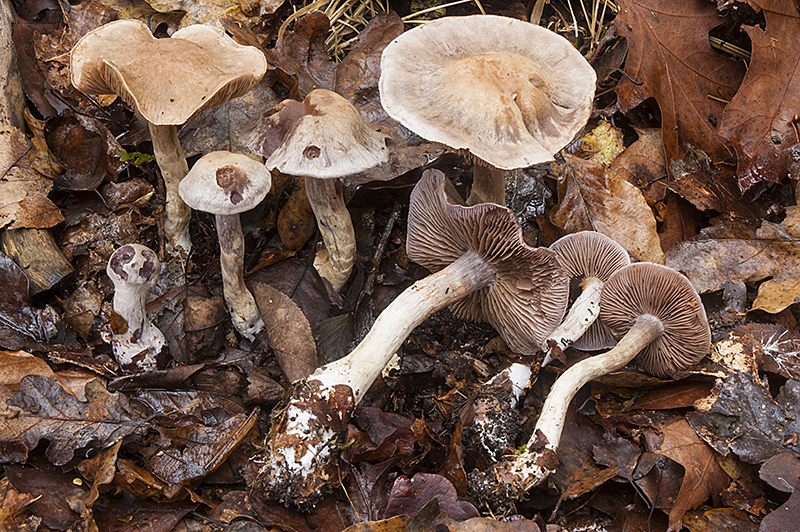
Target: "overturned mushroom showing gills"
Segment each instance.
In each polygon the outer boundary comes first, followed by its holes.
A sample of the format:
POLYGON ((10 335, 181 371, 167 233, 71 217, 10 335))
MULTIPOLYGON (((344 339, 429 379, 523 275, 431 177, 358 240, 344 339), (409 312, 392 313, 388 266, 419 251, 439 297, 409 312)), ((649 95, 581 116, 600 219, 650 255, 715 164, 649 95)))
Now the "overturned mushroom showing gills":
POLYGON ((411 331, 432 313, 455 303, 460 305, 462 315, 484 319, 494 325, 509 345, 518 350, 535 350, 564 315, 567 296, 567 275, 550 250, 529 248, 522 240, 521 229, 510 210, 491 203, 467 208, 450 202, 456 198, 454 188, 439 170, 427 170, 412 192, 408 226, 408 253, 415 260, 425 260, 436 273, 418 281, 399 296, 382 312, 363 341, 348 355, 319 369, 295 389, 286 407, 276 415, 264 452, 252 461, 255 475, 249 487, 269 498, 308 509, 318 501, 329 482, 337 478, 335 456, 337 437, 345 430, 352 411, 411 331))
POLYGON ((72 83, 80 92, 97 95, 116 94, 148 122, 155 156, 164 180, 166 192, 166 216, 164 227, 169 253, 187 257, 191 247, 188 231, 190 212, 178 195, 178 185, 189 169, 178 138, 177 127, 199 112, 222 104, 249 91, 265 75, 267 64, 263 53, 254 47, 239 45, 219 29, 202 25, 187 26, 166 39, 156 39, 144 23, 133 20, 121 20, 104 25, 81 38, 70 54, 72 83))
POLYGON ((260 312, 253 296, 245 285, 243 274, 244 254, 244 241, 239 214, 254 208, 262 201, 271 188, 271 174, 262 164, 244 155, 224 151, 210 152, 198 160, 180 184, 179 189, 180 196, 191 208, 216 215, 224 298, 229 308, 233 325, 246 338, 252 341, 257 333, 265 327, 260 312))
POLYGON ((387 136, 370 128, 364 121, 356 108, 340 95, 329 90, 317 89, 310 92, 302 103, 287 99, 249 123, 240 135, 241 141, 255 152, 268 158, 265 165, 270 169, 276 169, 285 174, 304 177, 307 196, 314 212, 325 247, 316 257, 315 266, 322 277, 327 279, 338 292, 349 278, 356 256, 356 243, 353 225, 342 194, 342 185, 338 178, 359 173, 388 161, 387 136))
POLYGON ((620 342, 611 350, 584 360, 572 366, 557 379, 546 399, 532 436, 523 452, 511 459, 498 463, 492 470, 485 472, 473 471, 470 476, 470 487, 475 497, 490 507, 505 508, 532 487, 542 482, 557 466, 556 454, 570 402, 581 387, 593 379, 622 368, 638 355, 637 362, 642 369, 659 377, 667 377, 700 361, 708 352, 710 345, 710 330, 702 302, 691 284, 683 275, 667 267, 650 263, 635 263, 620 269, 610 277, 602 289, 600 317, 620 342))
POLYGON ((133 371, 151 371, 156 369, 157 357, 166 342, 162 332, 150 322, 146 314, 145 305, 148 292, 155 283, 160 272, 160 261, 153 251, 141 244, 127 244, 114 251, 108 262, 106 271, 115 288, 113 307, 114 315, 111 320, 113 338, 112 345, 115 358, 123 369, 133 371))
POLYGON ((467 203, 471 205, 484 202, 505 204, 505 171, 548 161, 582 129, 589 117, 595 90, 595 74, 593 68, 566 39, 542 27, 516 19, 489 15, 446 17, 409 30, 390 43, 382 54, 379 87, 382 105, 389 115, 423 138, 469 153, 476 158, 473 188, 467 203))
POLYGON ((547 355, 543 366, 572 344, 579 349, 591 351, 613 347, 616 342, 610 330, 597 320, 600 308, 600 296, 603 285, 614 272, 630 264, 630 259, 625 249, 609 237, 595 231, 583 231, 562 237, 550 246, 569 273, 572 283, 580 283, 580 295, 576 298, 563 322, 559 326, 546 340, 543 347, 547 355))

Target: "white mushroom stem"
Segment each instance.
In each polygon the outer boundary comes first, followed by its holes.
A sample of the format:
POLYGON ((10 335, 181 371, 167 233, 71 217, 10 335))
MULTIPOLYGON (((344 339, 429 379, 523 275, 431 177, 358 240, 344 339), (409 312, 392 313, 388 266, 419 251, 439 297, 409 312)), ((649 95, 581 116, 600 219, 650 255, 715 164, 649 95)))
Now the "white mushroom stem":
POLYGON ((329 281, 337 293, 349 278, 356 256, 356 245, 354 228, 342 194, 341 185, 338 179, 328 179, 305 177, 305 184, 306 193, 315 216, 325 247, 324 251, 317 254, 314 265, 321 276, 329 281))
POLYGON ((486 163, 479 161, 473 165, 473 181, 470 193, 467 201, 467 205, 471 206, 483 203, 493 203, 505 206, 505 179, 506 171, 492 166, 487 166, 486 163))
POLYGON ((151 285, 141 285, 122 282, 116 286, 113 303, 114 311, 126 320, 127 326, 124 333, 113 333, 113 347, 114 355, 121 367, 146 372, 156 370, 157 357, 166 342, 163 333, 148 319, 145 308, 146 298, 151 285))
POLYGON ((166 246, 168 253, 186 259, 191 249, 191 241, 189 235, 189 225, 191 210, 180 197, 178 193, 178 186, 188 172, 188 165, 177 134, 177 125, 155 125, 150 122, 149 127, 156 161, 161 171, 165 186, 166 198, 164 229, 167 241, 166 246))
POLYGON ((577 392, 588 382, 598 377, 620 369, 630 362, 640 352, 664 332, 662 321, 653 315, 646 314, 637 318, 633 325, 614 348, 606 352, 586 359, 572 366, 557 379, 546 399, 532 436, 526 446, 526 450, 508 462, 498 465, 505 470, 501 474, 519 495, 542 482, 555 468, 548 465, 553 462, 544 458, 547 453, 554 453, 558 447, 565 422, 568 407, 577 392))
POLYGON ((335 454, 335 444, 339 433, 330 426, 345 427, 352 411, 412 330, 431 314, 480 289, 491 285, 495 279, 495 272, 476 252, 469 251, 444 269, 417 282, 402 293, 382 312, 363 341, 346 357, 321 367, 302 384, 296 387, 285 411, 282 424, 273 427, 266 445, 267 457, 255 460, 260 465, 259 486, 270 498, 304 507, 314 504, 331 478, 332 472, 326 469, 335 454))
POLYGON ((245 285, 243 274, 244 252, 245 248, 240 219, 238 213, 233 215, 216 215, 216 221, 220 251, 221 272, 222 276, 224 298, 229 309, 234 327, 246 338, 252 341, 257 333, 265 327, 254 297, 245 285))
POLYGON ((542 366, 546 365, 553 360, 553 354, 562 351, 571 345, 584 334, 599 316, 601 291, 604 283, 599 278, 591 276, 586 278, 582 284, 582 291, 580 295, 574 302, 567 315, 562 322, 543 343, 542 347, 546 354, 542 366))

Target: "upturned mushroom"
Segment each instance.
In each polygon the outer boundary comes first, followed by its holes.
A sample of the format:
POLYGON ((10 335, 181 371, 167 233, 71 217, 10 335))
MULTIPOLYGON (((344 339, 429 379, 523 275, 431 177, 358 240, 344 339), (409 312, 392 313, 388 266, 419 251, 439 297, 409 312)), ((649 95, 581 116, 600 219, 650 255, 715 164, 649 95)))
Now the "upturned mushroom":
POLYGON ((157 358, 166 342, 163 334, 147 317, 145 305, 148 292, 155 284, 160 272, 160 262, 156 254, 148 248, 139 244, 127 244, 116 250, 109 259, 106 271, 115 288, 111 321, 112 335, 112 345, 115 358, 123 369, 144 372, 156 369, 157 358))
POLYGON ((315 267, 322 277, 328 280, 336 291, 340 290, 350 276, 356 257, 356 245, 354 229, 344 200, 340 178, 359 173, 388 161, 387 136, 372 129, 365 123, 357 109, 344 98, 333 91, 317 89, 310 92, 302 103, 287 99, 249 123, 240 134, 240 140, 257 154, 267 157, 266 166, 288 175, 305 177, 305 188, 325 246, 315 257, 315 267))
POLYGON ((691 284, 683 275, 667 267, 651 263, 634 263, 619 270, 610 277, 601 291, 600 317, 619 341, 611 350, 584 360, 572 366, 557 379, 546 399, 534 431, 523 452, 508 460, 500 462, 487 472, 474 471, 470 476, 470 488, 475 497, 490 507, 503 508, 545 479, 557 466, 556 454, 570 402, 583 385, 598 377, 620 369, 636 358, 641 369, 660 377, 668 377, 696 363, 706 355, 710 346, 710 329, 701 299, 691 284))
POLYGON ((244 337, 252 341, 257 333, 265 327, 254 297, 245 285, 243 274, 244 254, 244 241, 239 214, 254 208, 262 201, 271 188, 271 174, 262 164, 244 155, 224 151, 210 152, 198 160, 180 184, 178 193, 188 205, 194 209, 215 215, 219 245, 224 298, 229 308, 233 325, 244 337))
POLYGON ((548 161, 582 129, 589 117, 595 90, 595 74, 593 68, 566 39, 542 27, 516 19, 489 15, 475 15, 464 17, 445 17, 405 32, 387 46, 382 55, 379 88, 382 105, 388 114, 421 137, 469 154, 475 159, 473 186, 467 202, 470 206, 484 201, 505 205, 505 171, 548 161))
POLYGON ((81 38, 70 53, 71 81, 78 90, 87 94, 116 94, 148 122, 155 156, 164 180, 166 192, 166 218, 164 224, 168 252, 186 258, 191 248, 188 227, 191 212, 178 195, 178 185, 189 169, 178 138, 177 127, 201 111, 224 103, 249 91, 265 74, 267 66, 264 54, 254 47, 239 45, 219 29, 201 25, 188 26, 176 32, 168 39, 156 39, 144 23, 134 20, 120 20, 105 25, 90 32, 81 38))
POLYGON ((319 369, 295 389, 285 408, 276 416, 263 453, 254 459, 255 477, 250 487, 272 499, 306 508, 316 504, 330 480, 336 478, 336 443, 354 408, 411 331, 431 314, 449 305, 462 317, 489 321, 513 349, 524 352, 538 349, 541 342, 559 322, 565 311, 568 289, 566 272, 549 249, 531 248, 524 244, 520 227, 510 210, 498 205, 488 204, 466 207, 461 205, 453 185, 438 170, 427 170, 412 192, 408 223, 407 250, 409 257, 435 272, 404 291, 382 312, 365 338, 350 354, 319 369))

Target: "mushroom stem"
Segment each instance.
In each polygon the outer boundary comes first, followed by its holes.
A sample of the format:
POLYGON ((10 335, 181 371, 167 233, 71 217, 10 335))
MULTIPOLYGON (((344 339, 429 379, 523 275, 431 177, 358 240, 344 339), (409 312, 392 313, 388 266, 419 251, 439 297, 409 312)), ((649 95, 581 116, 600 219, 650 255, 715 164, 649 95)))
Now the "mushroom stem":
POLYGON ((191 211, 178 194, 178 186, 188 172, 188 165, 178 138, 177 125, 156 125, 149 122, 149 128, 155 157, 163 178, 165 186, 166 197, 164 229, 167 241, 166 248, 168 253, 185 259, 191 250, 191 242, 188 231, 191 211))
POLYGON ((505 206, 505 177, 506 171, 478 161, 473 165, 473 182, 469 196, 467 200, 467 205, 471 206, 483 203, 493 203, 505 206))
POLYGON ((318 253, 314 265, 321 276, 330 282, 337 293, 349 278, 356 256, 356 245, 354 228, 343 198, 341 182, 337 179, 320 179, 306 176, 305 181, 306 193, 315 216, 326 249, 318 253))
POLYGON ((252 341, 257 333, 262 330, 265 326, 254 298, 245 284, 243 274, 244 252, 244 241, 239 214, 232 215, 216 215, 216 221, 220 251, 220 259, 224 298, 230 310, 233 325, 244 337, 252 341))
POLYGON ((254 460, 259 469, 256 485, 271 499, 305 508, 316 503, 337 468, 334 461, 335 445, 340 430, 345 428, 354 408, 411 331, 431 314, 474 292, 492 284, 495 279, 495 272, 476 252, 469 251, 445 268, 417 282, 402 293, 382 312, 363 341, 347 356, 320 368, 294 390, 285 411, 271 431, 266 444, 266 455, 254 460))
POLYGON ((545 341, 542 346, 546 354, 542 366, 546 365, 559 353, 571 345, 586 332, 599 316, 601 291, 604 283, 598 278, 593 276, 586 278, 582 284, 582 291, 579 297, 575 300, 566 317, 562 322, 545 341))

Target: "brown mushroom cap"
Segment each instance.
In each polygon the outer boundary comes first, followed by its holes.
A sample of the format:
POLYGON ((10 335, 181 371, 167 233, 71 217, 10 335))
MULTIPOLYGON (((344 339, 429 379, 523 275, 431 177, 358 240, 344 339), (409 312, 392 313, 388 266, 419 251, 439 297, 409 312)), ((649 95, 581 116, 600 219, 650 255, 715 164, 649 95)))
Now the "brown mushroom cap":
POLYGON ((317 89, 310 92, 302 103, 287 99, 246 125, 240 136, 243 143, 255 152, 268 158, 265 165, 270 169, 277 169, 284 174, 319 178, 337 178, 359 173, 388 161, 390 153, 386 143, 388 136, 371 129, 364 121, 357 109, 343 97, 333 91, 317 89))
POLYGON ((137 111, 149 122, 156 125, 180 125, 201 110, 219 105, 250 90, 265 74, 267 66, 264 54, 254 47, 239 45, 221 30, 208 26, 198 25, 188 26, 176 32, 168 39, 156 39, 144 23, 134 20, 120 20, 105 25, 83 36, 71 52, 71 80, 76 89, 88 94, 116 94, 137 111))
MULTIPOLYGON (((612 239, 595 231, 584 231, 567 235, 559 239, 550 246, 570 275, 571 299, 579 295, 579 284, 588 277, 595 277, 604 282, 616 271, 630 264, 630 258, 624 248, 612 239)), ((599 319, 594 321, 587 331, 571 345, 575 348, 587 351, 591 351, 609 348, 616 344, 616 340, 610 330, 599 319)))
POLYGON ((262 201, 271 188, 271 174, 262 164, 244 155, 224 151, 210 152, 199 159, 179 185, 179 194, 186 204, 195 209, 217 215, 225 215, 238 214, 252 209, 262 201))
POLYGON ((446 17, 405 32, 388 45, 382 54, 379 87, 382 104, 389 115, 424 138, 466 151, 498 168, 516 169, 551 160, 554 154, 566 145, 585 124, 591 111, 596 77, 593 69, 566 39, 542 27, 512 18, 488 15, 475 15, 464 17, 446 17))
POLYGON ((617 339, 625 335, 638 317, 648 313, 662 321, 664 332, 638 354, 636 361, 643 370, 660 377, 667 377, 698 362, 706 355, 710 347, 711 335, 704 307, 699 296, 688 279, 673 269, 653 263, 634 263, 615 272, 604 285, 601 296, 600 319, 610 328, 617 339))
POLYGON ((475 292, 453 305, 452 309, 459 317, 475 321, 486 321, 498 331, 512 350, 521 353, 534 353, 540 351, 540 344, 557 327, 564 315, 568 299, 568 276, 553 252, 545 248, 531 248, 523 242, 521 229, 510 209, 494 204, 481 204, 466 208, 452 184, 439 170, 427 170, 412 193, 408 221, 408 235, 406 247, 409 258, 436 273, 472 249, 478 254, 496 271, 496 281, 489 287, 475 292), (436 178, 426 180, 426 175, 436 178))

